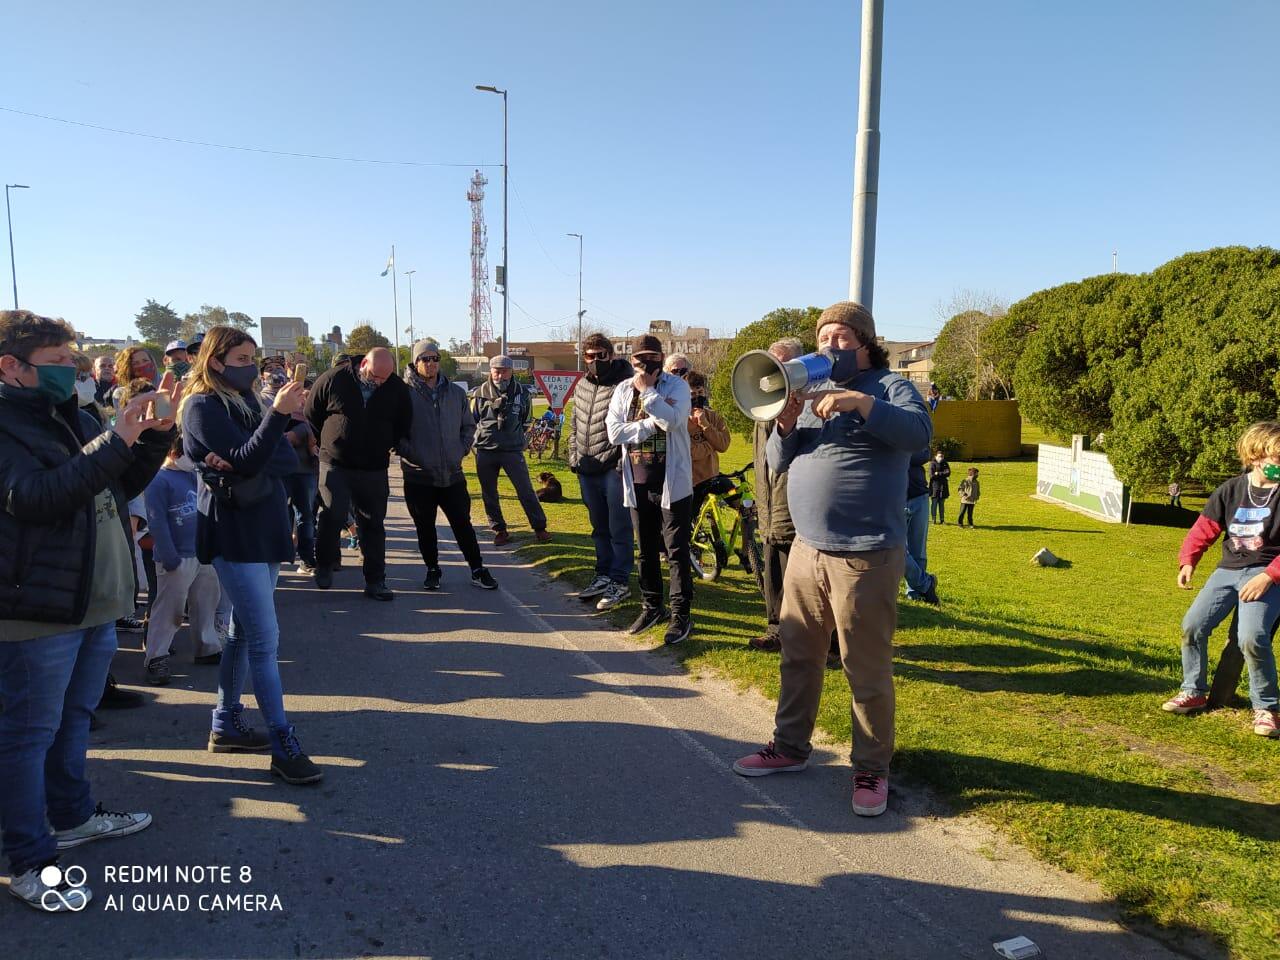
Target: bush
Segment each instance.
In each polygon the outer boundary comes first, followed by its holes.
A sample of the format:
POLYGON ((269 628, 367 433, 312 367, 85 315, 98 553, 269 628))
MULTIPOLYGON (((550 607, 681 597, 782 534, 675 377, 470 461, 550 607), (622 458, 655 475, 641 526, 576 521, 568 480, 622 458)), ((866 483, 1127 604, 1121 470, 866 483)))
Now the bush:
POLYGON ((948 436, 934 436, 930 444, 930 451, 932 455, 941 452, 948 461, 958 459, 962 450, 962 444, 959 439, 948 436))

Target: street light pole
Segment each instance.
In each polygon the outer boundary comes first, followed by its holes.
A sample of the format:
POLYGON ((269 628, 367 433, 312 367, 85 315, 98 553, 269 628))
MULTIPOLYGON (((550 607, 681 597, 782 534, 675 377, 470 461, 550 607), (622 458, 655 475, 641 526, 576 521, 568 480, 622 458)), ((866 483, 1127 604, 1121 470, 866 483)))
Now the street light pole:
POLYGON ((583 256, 583 235, 576 233, 568 233, 567 236, 577 238, 579 242, 578 301, 578 309, 577 316, 578 320, 577 343, 576 351, 578 359, 577 368, 580 372, 583 368, 582 346, 583 340, 583 322, 584 312, 582 302, 583 256))
POLYGON ((417 270, 409 270, 404 273, 409 279, 409 301, 410 323, 409 331, 410 343, 410 348, 412 352, 412 345, 416 342, 415 338, 414 319, 413 305, 412 276, 417 270))
POLYGON ((880 135, 879 127, 884 0, 863 0, 862 21, 858 130, 856 146, 850 281, 850 298, 871 310, 873 297, 880 135))
POLYGON ((503 281, 503 312, 501 346, 501 350, 504 354, 507 348, 509 308, 508 222, 508 183, 509 177, 508 154, 508 91, 491 85, 476 85, 475 89, 502 95, 503 102, 503 281))
POLYGON ((16 282, 16 268, 14 252, 12 224, 10 202, 10 189, 29 189, 28 185, 16 184, 5 184, 6 210, 8 225, 8 234, 10 250, 12 283, 14 303, 14 309, 18 310, 18 298, 16 282))

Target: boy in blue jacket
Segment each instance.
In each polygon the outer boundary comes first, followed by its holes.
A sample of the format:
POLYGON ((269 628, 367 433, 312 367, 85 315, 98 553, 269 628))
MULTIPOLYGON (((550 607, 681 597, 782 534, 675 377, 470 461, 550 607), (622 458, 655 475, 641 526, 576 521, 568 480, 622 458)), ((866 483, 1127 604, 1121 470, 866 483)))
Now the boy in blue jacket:
POLYGON ((154 543, 152 548, 157 574, 157 592, 151 612, 145 655, 145 681, 151 685, 167 685, 170 681, 171 642, 182 621, 184 607, 188 612, 191 632, 196 641, 195 663, 219 664, 222 646, 215 625, 215 612, 221 596, 221 586, 213 567, 196 559, 197 497, 195 467, 183 453, 181 436, 176 436, 162 467, 146 490, 147 519, 154 543))

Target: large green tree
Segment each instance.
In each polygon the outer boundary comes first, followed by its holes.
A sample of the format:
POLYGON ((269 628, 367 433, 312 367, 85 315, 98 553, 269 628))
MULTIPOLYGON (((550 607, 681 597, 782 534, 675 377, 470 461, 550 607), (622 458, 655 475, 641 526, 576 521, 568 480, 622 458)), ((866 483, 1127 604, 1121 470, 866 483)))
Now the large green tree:
POLYGON ((178 337, 182 322, 179 316, 169 303, 161 304, 153 299, 148 299, 142 308, 135 316, 135 323, 144 341, 156 342, 166 344, 178 337))
POLYGON ((731 383, 732 370, 737 359, 750 350, 764 350, 773 342, 788 337, 799 337, 808 351, 814 350, 816 343, 816 322, 822 311, 819 307, 798 308, 787 307, 776 309, 740 330, 730 344, 722 361, 711 372, 711 402, 713 407, 724 416, 731 430, 748 436, 751 432, 753 424, 737 407, 732 398, 731 383))
POLYGON ((1185 254, 1144 275, 1108 274, 1038 292, 1011 307, 1000 334, 1008 343, 1021 343, 1013 380, 1023 416, 1051 433, 1099 435, 1119 475, 1137 487, 1192 479, 1212 486, 1239 470, 1233 442, 1251 422, 1280 417, 1280 341, 1275 332, 1280 323, 1280 251, 1269 248, 1226 247, 1185 254))
POLYGON ((223 306, 204 304, 195 312, 186 314, 182 321, 182 337, 189 340, 198 334, 204 333, 215 326, 230 326, 247 331, 257 326, 251 317, 241 312, 228 311, 223 306))
POLYGON ((353 328, 347 336, 345 345, 347 353, 356 354, 363 354, 376 347, 391 347, 391 342, 386 336, 376 330, 370 324, 362 324, 353 328))

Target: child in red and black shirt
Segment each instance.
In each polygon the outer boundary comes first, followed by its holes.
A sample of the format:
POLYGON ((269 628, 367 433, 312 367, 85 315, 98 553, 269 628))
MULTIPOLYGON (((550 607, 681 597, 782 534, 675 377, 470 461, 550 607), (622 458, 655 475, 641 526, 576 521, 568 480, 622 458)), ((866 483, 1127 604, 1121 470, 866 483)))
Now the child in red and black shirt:
POLYGON ((1166 712, 1185 714, 1204 709, 1208 703, 1208 640, 1213 630, 1236 609, 1239 615, 1239 644, 1247 665, 1255 734, 1275 738, 1280 735, 1276 661, 1272 647, 1271 631, 1280 615, 1280 553, 1280 422, 1261 422, 1248 427, 1236 446, 1246 472, 1217 487, 1184 541, 1179 554, 1178 586, 1188 590, 1196 564, 1221 533, 1225 533, 1221 560, 1193 602, 1182 623, 1183 684, 1180 693, 1163 704, 1166 712))

